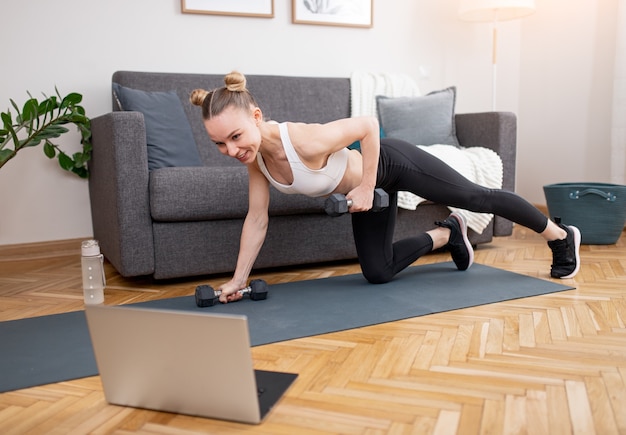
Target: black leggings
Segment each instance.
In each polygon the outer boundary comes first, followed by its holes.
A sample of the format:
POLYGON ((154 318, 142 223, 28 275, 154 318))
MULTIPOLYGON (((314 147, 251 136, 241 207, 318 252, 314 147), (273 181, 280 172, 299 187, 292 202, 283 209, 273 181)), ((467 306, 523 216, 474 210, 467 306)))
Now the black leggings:
POLYGON ((359 260, 365 278, 372 283, 384 283, 390 281, 396 274, 433 249, 433 242, 430 236, 425 233, 393 243, 393 237, 397 212, 397 191, 407 191, 434 202, 475 212, 492 213, 524 226, 538 233, 543 232, 547 226, 548 218, 531 204, 515 193, 499 189, 485 188, 470 181, 442 161, 417 147, 401 140, 385 138, 381 140, 380 155, 377 178, 377 187, 384 189, 390 195, 390 206, 383 211, 375 212, 353 213, 352 218, 354 237, 359 260))

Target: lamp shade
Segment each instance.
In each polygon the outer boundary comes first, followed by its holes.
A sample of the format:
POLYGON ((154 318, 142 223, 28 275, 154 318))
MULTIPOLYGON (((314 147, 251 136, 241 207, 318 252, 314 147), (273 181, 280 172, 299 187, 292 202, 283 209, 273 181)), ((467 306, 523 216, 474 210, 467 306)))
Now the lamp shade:
POLYGON ((532 14, 535 10, 535 0, 460 0, 458 15, 462 20, 471 21, 500 21, 516 19, 532 14))

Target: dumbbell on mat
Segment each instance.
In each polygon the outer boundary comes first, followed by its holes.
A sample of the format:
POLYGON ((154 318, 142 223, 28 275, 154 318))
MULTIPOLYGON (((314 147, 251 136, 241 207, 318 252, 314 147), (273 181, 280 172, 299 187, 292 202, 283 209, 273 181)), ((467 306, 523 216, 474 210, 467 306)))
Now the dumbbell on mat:
MULTIPOLYGON (((337 193, 330 195, 325 204, 325 211, 329 216, 336 217, 348 212, 348 211, 352 204, 352 200, 346 198, 343 194, 337 193)), ((371 211, 379 211, 389 207, 389 196, 382 188, 378 188, 374 190, 374 199, 371 211)))
MULTIPOLYGON (((216 305, 219 301, 219 296, 222 294, 221 290, 214 290, 210 285, 200 285, 196 287, 195 293, 196 305, 199 307, 208 307, 216 305)), ((238 291, 241 295, 249 295, 250 299, 254 301, 263 300, 267 299, 268 289, 268 284, 263 280, 258 279, 251 281, 249 286, 238 291)))

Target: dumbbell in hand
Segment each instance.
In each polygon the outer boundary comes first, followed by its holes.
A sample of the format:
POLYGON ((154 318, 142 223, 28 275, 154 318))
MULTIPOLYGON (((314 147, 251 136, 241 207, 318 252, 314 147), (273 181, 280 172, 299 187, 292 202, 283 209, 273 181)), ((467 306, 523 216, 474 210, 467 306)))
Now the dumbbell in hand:
MULTIPOLYGON (((214 290, 210 285, 200 285, 196 287, 195 293, 196 305, 199 307, 210 307, 216 305, 219 301, 219 297, 222 293, 221 290, 214 290)), ((239 294, 244 295, 249 295, 250 299, 254 301, 263 300, 267 299, 268 289, 268 284, 263 280, 258 279, 251 281, 249 286, 238 291, 239 294)))
MULTIPOLYGON (((352 204, 351 200, 346 198, 343 194, 337 193, 330 195, 325 204, 325 211, 329 216, 336 217, 348 212, 348 211, 352 204)), ((374 190, 374 199, 371 211, 379 211, 389 207, 389 196, 382 188, 378 188, 374 190)))

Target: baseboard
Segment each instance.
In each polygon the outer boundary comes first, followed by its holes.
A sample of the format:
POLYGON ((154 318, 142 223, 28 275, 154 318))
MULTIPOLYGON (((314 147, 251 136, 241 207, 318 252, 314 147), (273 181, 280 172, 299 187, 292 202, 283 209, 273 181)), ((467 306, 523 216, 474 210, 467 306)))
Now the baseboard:
POLYGON ((54 241, 26 243, 0 246, 0 261, 16 261, 63 257, 64 256, 80 256, 81 242, 83 238, 78 239, 70 239, 54 241))

